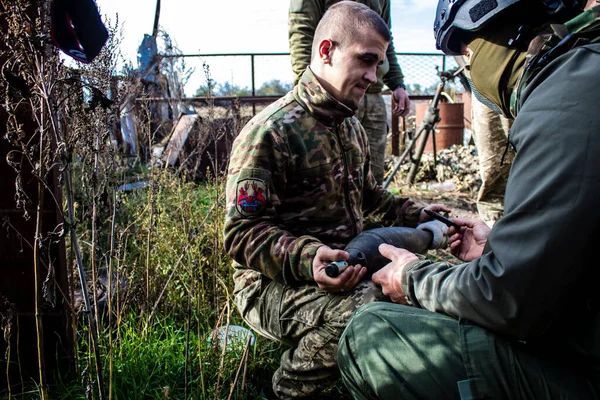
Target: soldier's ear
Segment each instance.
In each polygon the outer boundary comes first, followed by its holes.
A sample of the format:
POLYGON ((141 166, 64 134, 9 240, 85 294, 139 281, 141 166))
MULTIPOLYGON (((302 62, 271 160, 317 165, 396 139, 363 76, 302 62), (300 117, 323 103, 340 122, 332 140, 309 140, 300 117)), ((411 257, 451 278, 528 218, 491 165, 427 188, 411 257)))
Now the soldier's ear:
POLYGON ((323 62, 325 64, 331 64, 331 62, 333 51, 333 42, 329 39, 324 39, 319 42, 318 47, 318 53, 320 58, 323 62))

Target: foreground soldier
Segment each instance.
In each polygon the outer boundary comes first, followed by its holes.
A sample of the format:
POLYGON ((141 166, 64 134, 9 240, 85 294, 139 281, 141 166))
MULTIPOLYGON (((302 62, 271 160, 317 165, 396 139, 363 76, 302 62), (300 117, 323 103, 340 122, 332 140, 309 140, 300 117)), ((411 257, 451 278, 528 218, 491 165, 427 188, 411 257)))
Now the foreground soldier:
MULTIPOLYGON (((384 58, 390 36, 387 25, 377 14, 362 4, 344 1, 332 6, 320 22, 315 34, 311 64, 294 90, 253 118, 235 140, 231 156, 227 189, 227 217, 224 230, 226 251, 234 260, 235 302, 248 325, 262 335, 292 345, 281 357, 281 363, 272 380, 274 392, 280 398, 313 398, 339 377, 336 354, 338 340, 353 310, 362 304, 386 299, 372 281, 360 281, 367 269, 360 266, 350 267, 336 278, 327 277, 325 267, 331 261, 348 259, 348 253, 339 249, 362 231, 363 216, 377 217, 385 224, 416 226, 418 222, 428 219, 427 215, 409 199, 394 196, 377 185, 370 169, 368 141, 363 128, 353 114, 370 84, 376 82, 376 69, 384 58)), ((431 205, 432 210, 448 210, 440 205, 431 205)))
POLYGON ((600 395, 600 274, 598 251, 600 240, 600 114, 597 109, 600 102, 600 6, 589 0, 594 9, 581 13, 582 4, 574 1, 548 1, 545 9, 542 1, 506 0, 440 0, 435 28, 438 46, 448 54, 463 52, 470 57, 472 80, 477 90, 515 118, 509 139, 516 152, 505 195, 505 215, 489 230, 482 221, 455 221, 466 226, 451 238, 453 251, 467 263, 455 266, 442 262, 420 261, 407 251, 384 245, 379 250, 393 261, 372 277, 395 302, 411 305, 381 303, 364 306, 355 313, 339 343, 339 363, 345 383, 357 399, 510 399, 551 398, 598 399, 600 395), (556 34, 533 38, 544 24, 530 17, 564 20, 555 13, 560 8, 582 14, 563 25, 553 25, 556 34), (526 24, 532 29, 532 36, 527 37, 526 24), (527 47, 531 53, 525 66, 527 47))

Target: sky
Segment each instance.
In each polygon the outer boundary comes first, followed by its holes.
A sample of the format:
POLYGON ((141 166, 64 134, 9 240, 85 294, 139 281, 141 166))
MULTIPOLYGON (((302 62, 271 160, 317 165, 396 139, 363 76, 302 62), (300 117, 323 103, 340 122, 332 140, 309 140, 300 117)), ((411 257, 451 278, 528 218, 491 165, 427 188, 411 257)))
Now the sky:
MULTIPOLYGON (((171 37, 183 54, 254 53, 289 52, 287 36, 287 22, 288 0, 162 0, 159 24, 171 37)), ((436 53, 432 30, 437 0, 391 0, 392 30, 396 52, 436 53)), ((152 33, 156 0, 96 0, 104 20, 114 23, 117 14, 122 30, 121 50, 125 58, 137 67, 137 49, 144 35, 152 33)), ((186 94, 191 94, 198 87, 206 82, 206 73, 202 70, 203 62, 208 63, 211 78, 218 82, 230 81, 241 86, 249 85, 250 68, 249 57, 222 58, 204 57, 200 58, 186 58, 186 67, 195 69, 186 88, 186 94)), ((255 66, 256 86, 269 79, 293 80, 288 57, 257 57, 255 66)))

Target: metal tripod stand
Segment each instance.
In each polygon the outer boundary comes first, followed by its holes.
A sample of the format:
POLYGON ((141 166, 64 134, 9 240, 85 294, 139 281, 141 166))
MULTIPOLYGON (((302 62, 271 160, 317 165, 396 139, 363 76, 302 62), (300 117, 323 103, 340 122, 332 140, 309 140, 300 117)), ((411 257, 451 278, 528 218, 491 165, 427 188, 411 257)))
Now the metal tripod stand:
POLYGON ((439 104, 445 86, 448 81, 453 81, 463 71, 464 67, 458 68, 446 71, 438 71, 438 75, 440 79, 431 105, 428 107, 418 131, 414 137, 409 143, 401 156, 396 162, 391 172, 383 183, 383 188, 387 188, 393 179, 395 175, 406 158, 411 152, 417 141, 420 138, 417 149, 413 157, 411 157, 412 164, 408 178, 408 183, 412 184, 415 179, 423 152, 428 139, 431 133, 432 138, 434 157, 434 165, 436 162, 436 155, 435 128, 436 124, 440 121, 438 104, 439 104))

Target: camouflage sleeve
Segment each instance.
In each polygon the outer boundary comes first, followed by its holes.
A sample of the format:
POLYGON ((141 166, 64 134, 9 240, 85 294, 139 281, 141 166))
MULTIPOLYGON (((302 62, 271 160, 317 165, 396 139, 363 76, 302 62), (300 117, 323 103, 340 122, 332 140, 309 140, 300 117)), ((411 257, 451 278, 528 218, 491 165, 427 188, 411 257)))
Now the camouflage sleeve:
POLYGON ((375 189, 365 190, 363 206, 363 211, 366 218, 380 222, 385 226, 397 226, 416 227, 419 223, 419 218, 423 205, 419 204, 410 198, 394 195, 377 184, 375 189))
POLYGON ((284 154, 288 154, 286 142, 269 127, 261 124, 254 124, 245 127, 234 143, 230 160, 226 192, 226 220, 224 230, 224 245, 228 255, 243 266, 258 271, 279 282, 289 284, 312 280, 312 262, 317 249, 323 244, 315 238, 310 236, 294 237, 291 233, 281 228, 275 209, 280 202, 286 183, 284 154))
POLYGON ((370 147, 366 146, 365 151, 367 155, 367 161, 364 167, 364 175, 365 177, 362 207, 365 219, 378 222, 386 226, 397 226, 416 227, 419 223, 419 217, 424 205, 420 204, 409 198, 394 195, 390 192, 383 188, 377 183, 370 167, 370 147))
POLYGON ((289 33, 288 31, 289 44, 292 67, 295 77, 294 84, 297 84, 303 73, 310 63, 313 38, 317 25, 324 13, 322 1, 314 0, 291 0, 288 16, 288 21, 289 33))
MULTIPOLYGON (((395 196, 377 183, 371 170, 370 161, 365 164, 365 182, 362 207, 365 219, 378 222, 386 226, 405 226, 415 228, 419 223, 419 216, 424 206, 407 197, 395 196)), ((371 159, 371 151, 367 145, 365 150, 367 153, 367 160, 371 159)))
MULTIPOLYGON (((400 86, 404 86, 404 77, 400 66, 398 62, 394 46, 393 37, 388 46, 387 53, 386 52, 389 64, 389 70, 383 78, 383 81, 389 89, 393 90, 400 86)), ((382 17, 388 25, 391 33, 392 23, 391 25, 390 3, 386 0, 382 6, 382 17)))

